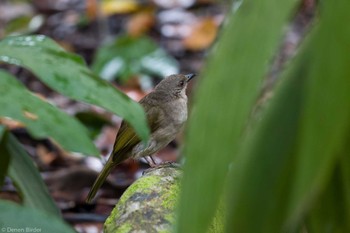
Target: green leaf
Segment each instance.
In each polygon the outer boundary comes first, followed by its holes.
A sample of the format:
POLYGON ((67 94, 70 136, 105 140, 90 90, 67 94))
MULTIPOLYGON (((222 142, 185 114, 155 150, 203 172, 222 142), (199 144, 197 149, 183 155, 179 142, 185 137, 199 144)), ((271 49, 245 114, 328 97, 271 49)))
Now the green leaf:
POLYGON ((0 228, 2 232, 36 232, 67 233, 74 233, 75 231, 60 219, 56 217, 48 215, 40 211, 31 208, 25 207, 6 201, 0 201, 0 220, 0 228))
POLYGON ((53 89, 73 99, 100 106, 113 112, 119 115, 132 125, 142 140, 146 140, 149 134, 145 114, 141 106, 116 89, 111 85, 97 76, 88 69, 81 58, 74 54, 66 52, 53 41, 45 36, 39 35, 40 36, 10 37, 0 41, 0 61, 22 66, 27 68, 35 74, 47 85, 53 89))
POLYGON ((114 41, 103 46, 99 50, 92 66, 93 70, 100 74, 105 80, 112 80, 119 76, 124 80, 136 74, 146 74, 157 75, 161 77, 167 76, 171 74, 175 74, 179 72, 178 63, 154 42, 147 37, 143 37, 135 38, 127 36, 121 36, 114 41))
POLYGON ((26 34, 33 33, 39 29, 43 24, 44 22, 44 16, 42 15, 38 15, 34 16, 30 15, 18 15, 18 16, 14 18, 7 22, 4 28, 5 34, 6 36, 11 35, 22 35, 26 34))
POLYGON ((91 139, 95 139, 100 133, 103 126, 107 125, 111 125, 111 122, 102 116, 94 112, 80 112, 75 115, 75 116, 78 120, 86 126, 89 131, 89 135, 91 139))
POLYGON ((75 118, 68 115, 52 105, 40 99, 27 90, 16 78, 7 73, 0 70, 0 93, 2 93, 2 97, 0 99, 0 116, 5 117, 9 117, 24 123, 27 128, 32 135, 37 138, 42 138, 51 137, 56 141, 64 148, 71 151, 77 151, 91 155, 98 155, 99 153, 87 135, 87 130, 75 118))
POLYGON ((306 220, 306 228, 308 232, 323 233, 329 233, 327 232, 337 233, 350 232, 349 211, 349 198, 348 194, 345 189, 346 185, 349 185, 349 179, 344 181, 341 172, 341 166, 342 165, 338 164, 327 187, 323 192, 314 207, 310 212, 306 220))
POLYGON ((3 184, 3 182, 7 173, 8 168, 10 159, 10 156, 5 148, 6 144, 7 133, 4 126, 0 125, 0 188, 3 184))
MULTIPOLYGON (((295 163, 294 151, 297 140, 299 117, 301 113, 301 107, 303 99, 303 86, 304 82, 302 69, 300 70, 290 70, 288 78, 284 79, 282 84, 278 87, 274 97, 263 115, 261 122, 257 122, 255 130, 249 134, 238 154, 230 175, 230 187, 228 197, 229 208, 227 222, 227 232, 244 232, 248 233, 271 232, 282 232, 282 226, 286 217, 288 202, 290 195, 290 181, 295 163)), ((308 66, 300 60, 300 64, 305 64, 305 68, 308 66)))
POLYGON ((163 49, 159 48, 158 48, 153 51, 145 56, 141 58, 140 62, 141 64, 141 72, 152 75, 155 75, 163 78, 170 75, 179 73, 179 66, 176 60, 169 56, 163 49))
POLYGON ((229 195, 231 205, 228 221, 228 232, 245 232, 249 233, 270 232, 297 232, 304 227, 306 217, 310 214, 310 220, 308 232, 317 232, 321 229, 328 232, 332 232, 343 227, 339 225, 334 228, 334 224, 344 221, 338 218, 340 211, 345 213, 343 205, 345 201, 339 202, 336 198, 347 200, 346 195, 342 195, 345 185, 333 180, 336 184, 330 184, 333 172, 337 169, 336 164, 342 154, 348 156, 349 152, 348 142, 350 111, 350 85, 349 81, 350 71, 349 67, 350 55, 345 53, 350 35, 350 29, 339 23, 350 19, 347 10, 350 3, 338 1, 337 4, 330 3, 324 5, 324 11, 318 25, 301 49, 299 54, 291 65, 290 72, 288 72, 265 114, 255 130, 245 142, 235 162, 231 179, 232 186, 229 195), (336 21, 338 28, 334 27, 336 21))
POLYGON ((34 165, 32 161, 21 145, 13 135, 9 134, 6 143, 6 148, 7 152, 10 156, 10 163, 8 171, 9 176, 15 185, 21 196, 23 200, 23 204, 29 207, 37 209, 50 215, 54 215, 59 216, 60 214, 45 185, 37 169, 34 165))
POLYGON ((296 158, 296 168, 292 194, 289 209, 290 218, 289 223, 293 226, 298 224, 306 213, 313 205, 317 196, 325 189, 328 182, 331 178, 332 172, 342 152, 348 155, 350 151, 344 147, 348 148, 348 135, 350 127, 350 84, 349 80, 350 74, 350 54, 343 51, 348 51, 348 42, 350 39, 350 28, 339 22, 346 22, 350 20, 350 16, 347 11, 350 7, 350 1, 338 1, 335 3, 329 1, 325 1, 321 9, 321 16, 318 29, 313 36, 307 56, 309 72, 305 73, 303 78, 306 79, 305 88, 305 98, 302 112, 303 116, 300 126, 300 132, 296 158))
MULTIPOLYGON (((340 178, 343 189, 344 194, 343 195, 344 199, 343 204, 345 211, 345 219, 350 219, 350 181, 349 183, 350 177, 350 157, 347 152, 346 152, 342 154, 342 155, 339 162, 340 166, 340 168, 341 178, 340 178)), ((348 220, 347 222, 347 226, 350 232, 350 223, 348 220)), ((345 150, 349 150, 349 146, 345 146, 344 148, 345 150)))
POLYGON ((223 34, 213 57, 203 72, 204 76, 196 96, 193 113, 188 124, 187 145, 185 149, 186 159, 180 202, 177 232, 205 232, 214 214, 225 183, 229 165, 236 155, 242 133, 254 102, 258 95, 262 79, 268 68, 268 63, 272 58, 274 51, 278 44, 282 34, 283 28, 297 1, 291 0, 285 1, 270 0, 266 1, 244 1, 223 30, 223 34), (275 11, 270 9, 279 9, 275 11))

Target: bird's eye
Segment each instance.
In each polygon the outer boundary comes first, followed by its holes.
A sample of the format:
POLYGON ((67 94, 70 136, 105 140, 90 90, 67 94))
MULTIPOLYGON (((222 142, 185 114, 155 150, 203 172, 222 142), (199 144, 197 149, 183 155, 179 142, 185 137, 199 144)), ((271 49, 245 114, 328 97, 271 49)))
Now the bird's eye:
POLYGON ((183 80, 179 82, 179 86, 183 86, 185 83, 183 80))

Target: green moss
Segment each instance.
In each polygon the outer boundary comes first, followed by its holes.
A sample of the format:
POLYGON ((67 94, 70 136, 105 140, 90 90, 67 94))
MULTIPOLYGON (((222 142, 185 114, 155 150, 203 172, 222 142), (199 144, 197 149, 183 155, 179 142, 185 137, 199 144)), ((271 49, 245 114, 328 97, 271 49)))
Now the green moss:
POLYGON ((122 224, 120 227, 119 225, 117 230, 114 226, 114 229, 111 231, 106 230, 105 232, 109 232, 122 233, 128 233, 132 230, 132 226, 128 223, 126 223, 122 224))
POLYGON ((114 232, 120 233, 136 231, 157 232, 169 233, 175 220, 174 211, 179 193, 179 178, 181 175, 181 171, 168 167, 166 168, 157 168, 149 171, 126 190, 108 218, 105 223, 105 232, 116 233, 114 232))
POLYGON ((222 198, 219 204, 218 208, 214 217, 211 225, 208 231, 208 233, 222 233, 224 232, 224 228, 225 212, 224 203, 222 198))
POLYGON ((127 189, 124 193, 119 202, 122 204, 127 200, 136 192, 148 193, 152 192, 152 188, 159 183, 159 182, 161 178, 156 176, 144 176, 138 180, 127 189))
POLYGON ((118 217, 117 214, 118 216, 118 212, 117 208, 114 208, 108 218, 106 219, 105 224, 105 226, 104 224, 105 228, 109 228, 112 225, 114 225, 114 219, 115 219, 118 217))
POLYGON ((175 213, 173 212, 169 212, 171 213, 166 214, 164 217, 165 220, 173 224, 175 220, 175 215, 174 217, 175 213))
POLYGON ((162 230, 157 233, 170 233, 171 232, 170 229, 168 230, 162 230))
POLYGON ((177 200, 179 193, 179 183, 177 180, 175 183, 171 185, 168 191, 163 195, 162 200, 162 206, 167 209, 174 209, 175 206, 177 202, 177 200))

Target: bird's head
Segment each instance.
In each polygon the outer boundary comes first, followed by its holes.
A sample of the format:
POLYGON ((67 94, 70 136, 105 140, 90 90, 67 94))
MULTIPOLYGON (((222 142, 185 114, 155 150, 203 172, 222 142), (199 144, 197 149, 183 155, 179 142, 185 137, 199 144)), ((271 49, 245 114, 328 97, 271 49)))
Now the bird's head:
POLYGON ((186 92, 187 85, 192 78, 196 76, 195 74, 185 74, 187 75, 179 74, 174 74, 176 75, 171 75, 164 79, 155 87, 155 91, 159 91, 166 92, 171 95, 178 96, 185 95, 185 90, 186 92))

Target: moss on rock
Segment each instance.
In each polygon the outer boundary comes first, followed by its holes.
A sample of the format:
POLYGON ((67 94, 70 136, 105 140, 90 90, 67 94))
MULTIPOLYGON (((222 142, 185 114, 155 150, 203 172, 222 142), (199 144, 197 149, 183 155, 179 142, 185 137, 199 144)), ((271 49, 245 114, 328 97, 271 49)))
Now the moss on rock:
MULTIPOLYGON (((125 192, 106 221, 104 227, 104 232, 109 233, 170 233, 173 227, 175 220, 175 208, 178 199, 180 188, 180 180, 182 172, 177 166, 169 164, 147 170, 142 177, 132 184, 125 192)), ((214 218, 208 233, 220 233, 224 231, 223 226, 224 212, 222 203, 221 203, 214 218)))
POLYGON ((156 168, 147 170, 144 175, 128 188, 123 195, 108 218, 105 223, 105 232, 115 233, 134 232, 156 233, 161 232, 165 233, 170 231, 174 222, 174 212, 179 190, 179 180, 181 175, 181 171, 178 167, 171 165, 166 165, 156 168))

